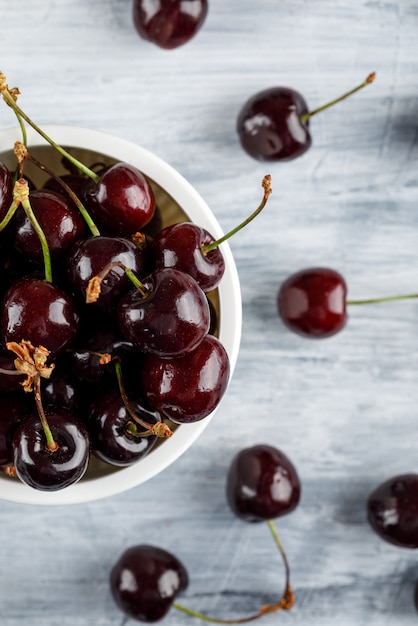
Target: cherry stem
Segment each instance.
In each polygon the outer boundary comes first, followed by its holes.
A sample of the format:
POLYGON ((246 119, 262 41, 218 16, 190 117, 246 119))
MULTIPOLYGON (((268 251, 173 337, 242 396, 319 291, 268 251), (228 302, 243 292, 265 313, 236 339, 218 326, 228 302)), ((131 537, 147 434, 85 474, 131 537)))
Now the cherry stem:
POLYGON ((90 231, 93 236, 100 236, 100 232, 82 203, 78 197, 66 182, 63 180, 45 165, 39 161, 26 150, 23 157, 30 161, 37 167, 46 173, 59 183, 68 194, 76 205, 84 219, 90 231))
POLYGON ((124 271, 134 286, 144 298, 149 295, 149 291, 145 289, 144 285, 137 277, 134 272, 125 266, 122 262, 116 261, 109 263, 96 275, 89 280, 86 291, 86 303, 89 304, 96 302, 100 295, 101 291, 101 282, 114 267, 119 267, 124 270, 124 271))
POLYGON ((33 212, 29 198, 29 186, 27 181, 23 178, 19 178, 14 185, 13 192, 14 200, 19 204, 21 204, 39 239, 41 245, 44 263, 45 280, 50 283, 52 283, 52 275, 51 260, 49 248, 45 235, 40 225, 33 212))
POLYGON ((54 141, 34 122, 26 114, 19 106, 5 83, 4 75, 0 72, 0 78, 4 78, 0 81, 1 93, 4 100, 14 111, 19 121, 19 123, 22 127, 21 119, 23 119, 57 151, 66 158, 81 171, 88 176, 95 182, 97 183, 100 177, 63 148, 54 141))
POLYGON ((138 416, 132 408, 123 383, 122 367, 121 362, 119 357, 113 357, 116 375, 120 393, 125 407, 128 413, 132 419, 134 424, 130 423, 127 430, 130 434, 137 436, 155 436, 165 438, 171 437, 173 433, 169 427, 164 422, 158 422, 154 424, 150 424, 138 416), (147 430, 139 432, 133 432, 132 426, 135 426, 139 425, 147 430))
POLYGON ((52 434, 42 405, 41 398, 41 388, 40 381, 41 377, 39 375, 34 378, 34 395, 37 408, 40 419, 46 439, 47 443, 47 449, 52 452, 54 452, 58 449, 58 445, 55 441, 52 434))
POLYGON ((271 175, 267 175, 263 177, 262 186, 264 191, 263 198, 261 202, 255 211, 246 219, 233 229, 223 236, 215 241, 207 245, 202 246, 201 250, 204 255, 208 254, 210 251, 218 247, 222 243, 231 237, 251 222, 262 210, 265 206, 270 195, 272 191, 271 186, 271 175))
POLYGON ((276 545, 281 555, 285 568, 285 588, 281 598, 278 602, 272 605, 265 605, 261 606, 257 613, 251 615, 243 618, 233 619, 224 619, 212 617, 190 609, 176 602, 173 603, 173 607, 182 612, 207 622, 219 624, 241 624, 253 621, 266 615, 278 612, 280 610, 290 610, 294 604, 295 598, 290 585, 290 569, 286 554, 274 524, 272 520, 268 520, 267 523, 276 545))
POLYGON ((376 76, 376 72, 373 72, 367 76, 367 78, 362 83, 353 89, 348 92, 324 105, 321 106, 300 116, 300 119, 302 123, 306 122, 313 116, 327 109, 344 100, 373 82, 376 76))
POLYGON ((393 296, 374 298, 370 299, 356 300, 350 300, 346 301, 346 305, 357 305, 370 304, 386 302, 402 300, 414 299, 418 298, 418 294, 404 294, 406 295, 393 296))

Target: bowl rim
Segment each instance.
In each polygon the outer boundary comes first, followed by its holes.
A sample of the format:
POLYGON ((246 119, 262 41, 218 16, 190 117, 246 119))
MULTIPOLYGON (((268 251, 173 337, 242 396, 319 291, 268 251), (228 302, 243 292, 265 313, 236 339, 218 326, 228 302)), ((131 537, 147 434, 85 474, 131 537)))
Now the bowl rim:
MULTIPOLYGON (((220 404, 209 416, 198 422, 182 425, 175 430, 172 437, 135 464, 104 476, 89 478, 64 489, 53 492, 39 491, 7 477, 0 477, 0 499, 17 503, 37 505, 61 505, 91 502, 122 493, 137 486, 159 474, 175 461, 192 445, 205 429, 222 403, 222 399, 220 404)), ((130 141, 99 130, 70 125, 54 124, 44 124, 41 129, 59 145, 90 150, 106 155, 111 158, 132 164, 163 188, 182 208, 191 220, 211 232, 216 239, 224 234, 218 221, 200 194, 178 171, 156 154, 130 141)), ((242 320, 242 305, 239 278, 234 259, 227 241, 219 246, 225 259, 225 273, 218 288, 221 311, 220 319, 219 338, 228 353, 230 364, 228 387, 235 368, 241 340, 242 320), (227 310, 227 316, 222 314, 222 310, 227 310)), ((21 131, 18 126, 0 130, 0 155, 13 149, 14 141, 21 141, 21 131)), ((37 147, 49 144, 30 126, 27 130, 27 146, 37 147)))

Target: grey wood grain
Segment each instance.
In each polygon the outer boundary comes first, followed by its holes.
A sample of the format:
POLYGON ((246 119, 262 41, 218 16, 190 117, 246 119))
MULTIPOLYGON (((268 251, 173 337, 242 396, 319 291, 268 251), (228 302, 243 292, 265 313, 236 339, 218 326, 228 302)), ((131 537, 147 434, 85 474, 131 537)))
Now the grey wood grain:
MULTIPOLYGON (((243 289, 243 337, 236 371, 219 412, 195 445, 165 472, 127 493, 90 504, 53 508, 0 502, 0 621, 3 626, 131 626, 114 605, 108 590, 109 569, 122 550, 135 542, 155 542, 177 554, 187 566, 192 581, 182 601, 193 608, 223 617, 241 616, 276 598, 283 585, 283 568, 265 525, 247 525, 232 517, 224 497, 227 466, 238 449, 267 440, 287 452, 299 470, 304 493, 297 511, 277 523, 290 562, 296 603, 291 613, 265 617, 261 623, 319 626, 411 626, 417 622, 412 596, 418 572, 417 553, 392 547, 375 536, 366 522, 365 502, 372 488, 394 474, 417 470, 417 424, 418 304, 414 301, 353 308, 345 331, 330 340, 311 342, 289 334, 277 317, 275 297, 280 283, 291 272, 310 265, 327 265, 340 270, 348 281, 350 298, 417 291, 418 121, 418 1, 282 0, 211 0, 206 25, 191 43, 174 51, 163 51, 140 40, 133 29, 129 0, 0 1, 0 69, 22 90, 21 105, 39 123, 65 123, 101 129, 141 144, 171 163, 193 184, 209 204, 226 232, 258 205, 262 175, 271 173, 273 193, 264 214, 231 242, 243 289), (343 104, 312 119, 313 148, 299 161, 265 167, 241 151, 235 129, 236 116, 243 102, 256 91, 280 83, 302 91, 311 109, 359 83, 373 70, 378 73, 375 83, 343 104)), ((171 610, 164 622, 168 626, 182 626, 194 620, 171 610)), ((0 108, 0 129, 15 124, 12 112, 0 108)))

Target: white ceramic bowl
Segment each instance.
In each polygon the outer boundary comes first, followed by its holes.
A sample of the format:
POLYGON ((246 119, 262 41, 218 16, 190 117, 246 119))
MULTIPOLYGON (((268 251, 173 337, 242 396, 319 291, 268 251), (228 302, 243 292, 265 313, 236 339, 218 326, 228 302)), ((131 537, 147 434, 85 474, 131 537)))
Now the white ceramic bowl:
MULTIPOLYGON (((107 162, 122 161, 131 163, 143 172, 151 182, 163 215, 163 224, 173 223, 185 218, 207 229, 216 238, 223 235, 222 229, 206 203, 191 185, 173 168, 154 154, 134 144, 99 131, 71 126, 50 125, 42 127, 45 133, 58 144, 70 149, 75 156, 88 165, 97 160, 107 162)), ((119 469, 101 468, 87 472, 86 476, 76 484, 60 491, 52 492, 38 491, 25 485, 16 479, 0 475, 0 499, 21 503, 41 505, 61 505, 92 501, 123 492, 146 481, 166 468, 191 446, 213 417, 215 412, 199 422, 178 426, 172 437, 163 441, 143 459, 131 466, 119 469)), ((214 305, 218 313, 218 337, 225 347, 229 356, 232 376, 238 354, 241 335, 241 296, 237 270, 228 244, 224 243, 220 246, 226 262, 226 270, 220 285, 214 294, 214 305)), ((34 131, 28 127, 27 145, 30 151, 57 171, 61 171, 61 156, 34 131)), ((21 141, 20 128, 0 129, 0 159, 12 168, 16 167, 13 149, 15 141, 21 141)), ((35 182, 40 170, 28 169, 30 178, 35 182)))

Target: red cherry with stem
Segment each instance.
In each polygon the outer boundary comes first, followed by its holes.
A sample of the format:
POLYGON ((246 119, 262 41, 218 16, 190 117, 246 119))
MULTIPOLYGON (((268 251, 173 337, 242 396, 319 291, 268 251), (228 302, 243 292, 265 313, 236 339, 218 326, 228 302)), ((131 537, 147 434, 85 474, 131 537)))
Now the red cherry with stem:
POLYGON ((155 271, 141 281, 140 290, 134 288, 121 299, 118 306, 118 322, 124 336, 143 352, 165 357, 182 355, 196 349, 208 332, 210 324, 210 310, 206 296, 197 283, 190 275, 172 268, 164 268, 155 271))
POLYGON ((171 267, 187 272, 197 281, 203 291, 208 292, 216 288, 221 280, 225 270, 225 261, 219 246, 252 221, 263 209, 271 192, 271 175, 266 175, 262 181, 263 193, 262 201, 254 212, 236 227, 217 240, 205 229, 191 222, 182 222, 165 227, 151 242, 149 251, 153 262, 156 268, 171 267))
MULTIPOLYGON (((61 194, 46 188, 29 193, 29 199, 32 210, 45 236, 51 257, 60 259, 76 241, 84 237, 86 229, 85 223, 76 206, 61 194)), ((14 225, 14 237, 16 249, 26 257, 39 261, 43 260, 43 253, 37 232, 35 231, 29 218, 24 211, 16 211, 14 225)))
POLYGON ((278 313, 285 325, 296 334, 314 338, 324 338, 332 336, 343 329, 347 320, 346 306, 369 304, 417 298, 418 294, 409 294, 358 300, 346 300, 347 286, 342 275, 335 270, 323 267, 316 267, 298 271, 287 278, 280 287, 277 296, 278 313))
POLYGON ((418 548, 418 474, 412 473, 394 476, 376 487, 370 495, 367 502, 367 512, 368 520, 373 530, 384 540, 396 546, 408 548, 418 548))
POLYGON ((3 300, 0 323, 2 341, 4 345, 8 342, 30 341, 34 346, 45 346, 53 355, 69 347, 75 339, 78 330, 79 318, 78 312, 73 301, 63 290, 48 282, 34 278, 25 277, 15 281, 8 290, 3 300))
POLYGON ((174 358, 165 358, 153 355, 147 355, 144 360, 141 377, 142 390, 149 404, 156 410, 169 419, 176 423, 187 423, 199 421, 207 416, 217 407, 225 392, 228 384, 230 368, 227 352, 219 340, 212 336, 207 335, 192 352, 174 358))
POLYGON ((285 454, 273 446, 266 444, 258 444, 242 450, 236 454, 230 465, 227 477, 227 499, 233 513, 238 517, 249 522, 256 522, 267 521, 287 514, 293 511, 299 503, 301 490, 300 482, 296 468, 285 454))
MULTIPOLYGON (((144 434, 148 429, 135 422, 125 406, 124 401, 119 392, 114 390, 104 392, 94 400, 88 412, 87 424, 92 440, 92 452, 100 459, 112 465, 121 467, 131 465, 147 454, 153 447, 157 440, 157 436, 148 433, 144 434)), ((162 420, 158 412, 149 410, 140 400, 130 400, 130 408, 136 416, 147 422, 147 425, 153 425, 162 420)))
POLYGON ((294 332, 301 335, 317 338, 329 337, 342 330, 346 322, 346 300, 347 288, 346 283, 341 274, 334 270, 327 268, 319 267, 302 270, 290 276, 281 286, 278 293, 277 302, 279 315, 287 327, 294 332))
POLYGON ((133 21, 138 34, 144 39, 151 42, 164 49, 172 49, 183 45, 196 35, 205 20, 208 10, 208 0, 133 0, 133 21))
POLYGON ((250 156, 258 160, 267 161, 288 161, 301 156, 309 149, 312 140, 309 130, 309 124, 310 118, 326 109, 347 98, 373 81, 376 76, 373 72, 360 85, 336 99, 310 112, 304 99, 296 90, 283 87, 274 87, 261 91, 250 98, 244 105, 239 113, 237 120, 237 130, 242 147, 250 156))
POLYGON ((114 264, 101 283, 101 294, 94 306, 104 312, 114 312, 118 300, 132 285, 124 270, 119 264, 127 267, 141 277, 145 266, 145 260, 143 251, 127 238, 101 235, 89 238, 76 243, 70 251, 67 262, 68 278, 79 297, 85 302, 87 289, 90 280, 110 264, 114 264))
POLYGON ((110 589, 115 602, 123 613, 133 619, 146 622, 155 622, 163 618, 171 607, 176 596, 188 587, 188 574, 183 564, 172 554, 161 548, 144 544, 132 546, 123 552, 112 568, 110 575, 110 589))
POLYGON ((87 179, 81 191, 81 198, 89 211, 98 224, 113 234, 121 236, 130 236, 143 229, 153 218, 155 210, 155 198, 150 184, 142 172, 132 165, 125 163, 117 163, 106 168, 96 181, 87 179))
POLYGON ((13 440, 14 457, 13 462, 17 475, 25 484, 35 489, 45 491, 55 491, 63 489, 81 480, 87 469, 90 456, 90 438, 86 427, 77 417, 63 410, 48 413, 47 419, 57 446, 55 450, 49 450, 43 427, 38 415, 34 415, 25 419, 15 432, 13 440))

